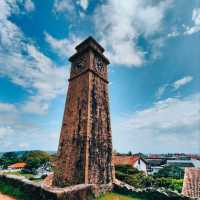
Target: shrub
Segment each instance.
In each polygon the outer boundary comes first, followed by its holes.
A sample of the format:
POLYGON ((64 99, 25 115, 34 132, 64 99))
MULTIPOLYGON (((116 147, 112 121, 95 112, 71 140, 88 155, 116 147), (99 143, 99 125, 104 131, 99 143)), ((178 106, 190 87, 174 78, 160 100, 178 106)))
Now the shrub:
POLYGON ((116 171, 119 172, 129 175, 131 175, 135 174, 140 173, 136 168, 134 168, 130 165, 116 165, 115 168, 116 171))
POLYGON ((155 174, 155 177, 159 177, 159 178, 163 177, 167 177, 165 178, 169 177, 177 179, 183 179, 184 175, 184 170, 176 166, 165 166, 165 167, 159 170, 158 173, 155 174))

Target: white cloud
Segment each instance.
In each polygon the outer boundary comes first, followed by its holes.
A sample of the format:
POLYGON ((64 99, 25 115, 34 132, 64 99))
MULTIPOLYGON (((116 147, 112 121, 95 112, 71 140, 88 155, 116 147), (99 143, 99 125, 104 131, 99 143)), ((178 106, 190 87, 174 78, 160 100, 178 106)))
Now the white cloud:
POLYGON ((200 8, 196 8, 193 10, 192 19, 192 20, 194 24, 193 26, 185 28, 187 29, 184 34, 189 35, 199 32, 200 32, 200 8))
POLYGON ((67 11, 68 12, 73 12, 74 10, 74 5, 73 0, 55 0, 54 4, 54 8, 56 12, 63 12, 67 11))
POLYGON ((15 112, 16 110, 16 106, 12 104, 5 103, 1 103, 0 101, 0 112, 15 112))
POLYGON ((80 6, 84 9, 82 10, 87 10, 89 4, 89 0, 80 0, 80 6))
MULTIPOLYGON (((3 140, 4 139, 8 136, 13 134, 14 132, 14 130, 10 127, 0 126, 0 140, 3 140)), ((0 142, 1 145, 1 141, 0 142)))
POLYGON ((55 38, 49 34, 47 33, 45 33, 45 38, 46 40, 54 51, 61 57, 67 58, 67 56, 70 56, 75 53, 75 51, 74 47, 80 43, 82 39, 79 38, 74 35, 71 35, 69 38, 65 39, 60 39, 60 40, 55 38))
POLYGON ((25 8, 27 12, 30 12, 35 10, 35 6, 33 2, 30 0, 25 0, 24 5, 25 8))
POLYGON ((187 26, 184 24, 182 25, 183 31, 177 31, 177 30, 170 33, 168 35, 169 39, 171 37, 175 37, 183 35, 191 35, 195 33, 200 32, 200 8, 194 8, 192 14, 192 19, 193 25, 191 26, 187 26))
POLYGON ((21 149, 27 149, 29 146, 29 144, 27 143, 20 143, 19 146, 21 149))
POLYGON ((14 0, 11 5, 9 2, 4 0, 1 5, 0 10, 0 30, 0 75, 8 77, 12 82, 28 90, 32 95, 21 107, 23 111, 36 113, 41 114, 46 112, 48 108, 49 103, 58 95, 63 95, 66 87, 66 66, 57 66, 51 59, 46 56, 41 52, 35 46, 30 43, 29 39, 26 38, 21 30, 14 23, 9 20, 10 15, 18 10, 16 2, 14 0))
POLYGON ((177 31, 174 31, 172 32, 167 35, 169 38, 172 37, 176 37, 180 35, 181 34, 177 31))
POLYGON ((178 80, 173 83, 173 87, 175 91, 176 90, 183 86, 187 84, 193 80, 193 77, 189 76, 185 76, 187 77, 183 77, 183 78, 178 80))
POLYGON ((128 66, 139 66, 143 64, 144 60, 144 53, 137 45, 137 40, 140 35, 142 35, 145 37, 150 37, 161 30, 162 25, 162 21, 164 17, 166 9, 171 5, 171 1, 166 1, 155 4, 149 4, 149 1, 143 0, 138 0, 134 1, 130 0, 123 1, 119 0, 108 0, 105 4, 97 8, 94 20, 97 34, 100 38, 102 40, 102 44, 109 50, 108 54, 111 59, 111 62, 115 64, 124 64, 128 66))
MULTIPOLYGON (((75 1, 71 0, 55 0, 54 3, 54 9, 56 12, 60 12, 62 13, 66 12, 71 14, 75 14, 75 9, 77 3, 84 11, 86 11, 89 5, 89 0, 79 0, 75 1)), ((83 14, 81 11, 80 14, 83 14)))
POLYGON ((168 90, 172 90, 175 91, 187 84, 191 82, 193 79, 193 77, 191 76, 186 76, 182 78, 178 80, 177 80, 174 82, 169 84, 165 84, 159 87, 155 95, 156 98, 159 99, 160 99, 163 94, 168 90))
POLYGON ((157 93, 156 91, 156 95, 155 95, 157 99, 161 99, 160 98, 165 92, 168 86, 168 84, 164 84, 163 86, 159 87, 157 93))
POLYGON ((195 94, 183 99, 177 98, 169 98, 162 101, 156 102, 152 107, 139 111, 138 111, 133 114, 122 118, 118 123, 114 124, 114 132, 113 130, 114 138, 114 145, 119 146, 123 152, 126 148, 126 151, 133 148, 136 149, 133 151, 148 152, 169 152, 167 151, 176 152, 195 152, 199 151, 199 143, 198 145, 200 130, 200 103, 200 94, 195 94), (127 144, 123 147, 122 144, 127 144))

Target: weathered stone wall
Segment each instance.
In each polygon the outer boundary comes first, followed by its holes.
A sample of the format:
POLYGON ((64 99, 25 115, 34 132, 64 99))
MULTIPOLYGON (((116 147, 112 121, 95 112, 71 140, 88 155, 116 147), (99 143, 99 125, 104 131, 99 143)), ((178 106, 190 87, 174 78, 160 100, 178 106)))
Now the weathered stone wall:
POLYGON ((109 106, 108 108, 109 103, 107 83, 103 80, 99 78, 94 74, 90 74, 91 78, 90 79, 91 83, 90 99, 91 97, 90 103, 91 115, 90 119, 89 140, 89 163, 88 170, 89 172, 88 177, 89 183, 102 184, 106 184, 112 182, 112 141, 111 134, 110 119, 109 106))
POLYGON ((44 185, 34 183, 24 178, 18 177, 20 176, 8 175, 0 175, 0 182, 3 182, 11 185, 17 188, 19 188, 32 200, 91 200, 95 196, 94 191, 95 193, 94 186, 90 185, 82 184, 64 188, 55 188, 47 187, 44 185))
POLYGON ((142 198, 147 198, 147 196, 149 200, 191 200, 193 199, 184 196, 179 193, 169 190, 164 189, 166 188, 152 188, 138 189, 123 182, 116 179, 115 180, 113 184, 113 191, 123 194, 129 195, 133 195, 134 194, 141 197, 142 198))
POLYGON ((200 200, 200 168, 190 167, 186 168, 185 167, 185 172, 183 185, 182 194, 189 197, 194 198, 199 198, 200 200))
POLYGON ((85 182, 84 174, 85 162, 85 148, 87 127, 88 103, 88 74, 85 74, 78 78, 80 79, 75 79, 69 83, 68 92, 65 109, 62 127, 59 145, 57 162, 56 163, 56 169, 55 174, 54 185, 62 186, 79 184, 85 182))

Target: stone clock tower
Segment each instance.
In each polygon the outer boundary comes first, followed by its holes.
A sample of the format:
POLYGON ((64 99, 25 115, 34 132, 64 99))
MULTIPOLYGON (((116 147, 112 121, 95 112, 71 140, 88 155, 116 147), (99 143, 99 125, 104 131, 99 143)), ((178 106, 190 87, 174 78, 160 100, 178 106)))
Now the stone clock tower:
POLYGON ((108 59, 103 55, 104 49, 91 36, 76 47, 77 52, 68 60, 72 63, 67 97, 61 131, 58 152, 58 157, 53 182, 54 185, 63 187, 64 186, 74 185, 83 183, 90 184, 96 184, 98 185, 112 183, 112 143, 110 119, 108 91, 108 71, 107 66, 109 63, 108 59))

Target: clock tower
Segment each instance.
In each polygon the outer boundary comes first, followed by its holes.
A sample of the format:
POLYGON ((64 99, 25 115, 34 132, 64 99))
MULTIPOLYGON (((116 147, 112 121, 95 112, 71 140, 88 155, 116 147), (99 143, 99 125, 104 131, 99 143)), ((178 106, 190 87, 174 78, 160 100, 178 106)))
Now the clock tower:
POLYGON ((112 143, 110 117, 109 107, 108 86, 108 71, 107 66, 109 63, 108 59, 103 54, 104 48, 91 37, 89 37, 76 47, 76 52, 69 60, 71 63, 71 71, 65 108, 58 150, 58 156, 56 164, 53 182, 54 185, 63 187, 64 186, 74 185, 83 183, 100 185, 112 183, 112 143))

